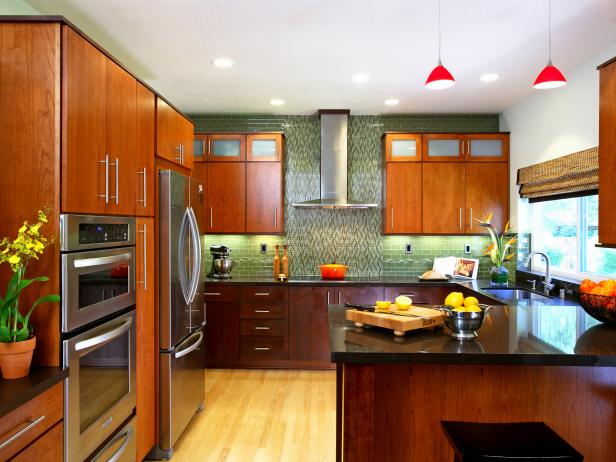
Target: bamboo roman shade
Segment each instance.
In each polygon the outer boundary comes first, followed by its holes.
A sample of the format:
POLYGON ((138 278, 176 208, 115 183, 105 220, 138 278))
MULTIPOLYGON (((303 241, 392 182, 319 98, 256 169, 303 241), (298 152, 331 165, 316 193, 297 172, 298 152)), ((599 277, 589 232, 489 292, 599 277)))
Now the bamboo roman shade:
POLYGON ((599 185, 599 173, 598 146, 542 163, 519 169, 517 181, 521 198, 528 198, 531 202, 558 198, 562 196, 567 197, 582 196, 597 193, 599 185))

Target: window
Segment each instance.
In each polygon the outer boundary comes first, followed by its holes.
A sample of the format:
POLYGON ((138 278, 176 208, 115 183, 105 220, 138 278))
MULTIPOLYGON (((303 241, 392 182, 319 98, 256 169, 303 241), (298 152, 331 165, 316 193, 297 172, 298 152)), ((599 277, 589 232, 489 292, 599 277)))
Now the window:
MULTIPOLYGON (((550 257, 551 269, 556 273, 580 279, 587 277, 596 278, 611 275, 616 275, 616 249, 598 248, 594 246, 598 241, 598 195, 574 198, 532 203, 532 244, 533 250, 542 250, 550 257)), ((543 270, 544 264, 538 256, 533 261, 533 269, 543 270)))

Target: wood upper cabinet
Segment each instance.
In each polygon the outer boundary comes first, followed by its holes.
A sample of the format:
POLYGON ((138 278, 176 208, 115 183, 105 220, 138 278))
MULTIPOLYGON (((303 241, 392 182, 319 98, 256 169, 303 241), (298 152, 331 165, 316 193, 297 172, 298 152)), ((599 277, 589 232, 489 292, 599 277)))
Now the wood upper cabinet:
POLYGON ((190 203, 196 217, 200 234, 201 234, 207 231, 208 223, 208 219, 206 194, 207 164, 202 162, 198 162, 194 164, 190 181, 191 185, 190 189, 191 193, 190 203))
POLYGON ((260 133, 256 134, 250 134, 246 135, 246 159, 249 161, 264 161, 281 162, 283 155, 283 135, 280 133, 260 133))
POLYGON ((151 91, 141 84, 137 82, 136 114, 137 112, 136 123, 136 169, 136 215, 141 216, 154 216, 154 173, 155 133, 155 96, 151 91))
POLYGON ((509 218, 509 168, 508 163, 486 162, 484 163, 467 163, 465 175, 466 195, 466 207, 465 232, 472 234, 484 233, 485 229, 478 225, 477 219, 483 218, 490 213, 493 213, 492 223, 501 231, 509 218))
POLYGON ((224 162, 243 162, 246 158, 246 134, 209 134, 207 141, 208 145, 207 152, 207 161, 224 162))
POLYGON ((246 233, 283 233, 284 205, 282 199, 282 188, 283 184, 282 177, 282 162, 247 162, 246 167, 246 233))
POLYGON ((384 234, 405 234, 422 232, 422 164, 417 162, 387 162, 385 167, 386 171, 385 187, 384 234))
POLYGON ((316 361, 326 364, 331 363, 330 354, 328 318, 327 309, 328 303, 335 303, 336 297, 336 287, 289 287, 289 360, 316 361))
POLYGON ((137 460, 143 460, 150 449, 155 445, 156 431, 155 427, 156 415, 156 398, 155 392, 157 380, 156 369, 156 363, 157 359, 155 334, 156 330, 155 280, 154 229, 154 218, 137 218, 136 225, 137 229, 136 248, 136 329, 136 428, 137 460))
POLYGON ((470 162, 509 161, 509 133, 497 133, 495 134, 480 134, 466 135, 463 141, 464 144, 463 149, 466 161, 470 162))
POLYGON ((207 232, 214 233, 243 233, 246 229, 245 213, 246 209, 246 164, 242 162, 210 162, 207 167, 206 198, 207 232))
POLYGON ((181 148, 182 164, 185 168, 193 169, 194 131, 194 126, 192 122, 178 113, 178 137, 181 148))
POLYGON ((599 114, 599 218, 598 222, 599 242, 605 245, 616 245, 616 213, 614 213, 614 203, 616 199, 616 183, 613 178, 616 171, 616 61, 600 68, 600 91, 599 114))
POLYGON ((422 137, 422 158, 424 162, 462 162, 464 159, 465 136, 457 134, 424 134, 422 137))
POLYGON ((195 133, 193 141, 193 162, 201 162, 206 161, 207 151, 207 138, 208 138, 207 134, 195 133))
POLYGON ((109 178, 109 157, 106 151, 107 93, 107 58, 89 42, 67 26, 63 26, 62 81, 62 199, 62 212, 105 214, 110 203, 109 178))
POLYGON ((448 234, 460 234, 465 232, 465 172, 465 163, 424 162, 423 167, 422 187, 423 233, 448 234))
POLYGON ((422 158, 422 134, 386 134, 383 138, 383 147, 385 154, 385 160, 388 162, 420 162, 422 158))
POLYGON ((194 126, 192 122, 180 114, 172 107, 161 98, 156 98, 156 129, 157 133, 156 142, 156 155, 182 166, 191 169, 193 164, 193 160, 194 126))

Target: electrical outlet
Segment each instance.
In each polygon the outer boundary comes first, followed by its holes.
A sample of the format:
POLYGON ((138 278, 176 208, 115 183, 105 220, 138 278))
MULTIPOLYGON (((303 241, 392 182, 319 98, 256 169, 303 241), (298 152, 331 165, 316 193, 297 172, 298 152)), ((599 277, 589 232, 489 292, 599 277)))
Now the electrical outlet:
POLYGON ((468 255, 469 253, 470 255, 472 251, 471 244, 467 243, 464 247, 464 253, 468 255))
POLYGON ((405 253, 408 254, 413 254, 413 244, 411 243, 406 243, 405 246, 405 253))
POLYGON ((261 243, 260 248, 261 246, 261 254, 266 254, 267 252, 267 243, 261 243))

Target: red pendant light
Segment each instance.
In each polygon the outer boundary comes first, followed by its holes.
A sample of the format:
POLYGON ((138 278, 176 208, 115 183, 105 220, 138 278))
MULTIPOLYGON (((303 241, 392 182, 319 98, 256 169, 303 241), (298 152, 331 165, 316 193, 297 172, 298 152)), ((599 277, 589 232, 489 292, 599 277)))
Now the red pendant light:
POLYGON ((425 83, 425 87, 428 89, 435 90, 443 89, 451 87, 455 84, 455 80, 451 73, 442 65, 441 58, 441 4, 439 0, 438 5, 438 52, 439 56, 437 65, 429 75, 425 83))
POLYGON ((549 51, 548 62, 546 66, 539 74, 535 80, 533 86, 536 89, 551 89, 560 87, 566 85, 567 81, 566 79, 560 70, 552 64, 551 57, 551 0, 548 0, 548 47, 549 51))

